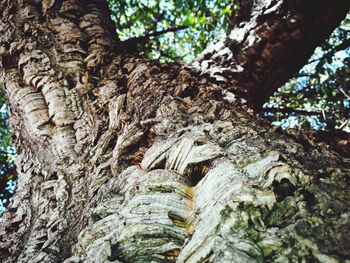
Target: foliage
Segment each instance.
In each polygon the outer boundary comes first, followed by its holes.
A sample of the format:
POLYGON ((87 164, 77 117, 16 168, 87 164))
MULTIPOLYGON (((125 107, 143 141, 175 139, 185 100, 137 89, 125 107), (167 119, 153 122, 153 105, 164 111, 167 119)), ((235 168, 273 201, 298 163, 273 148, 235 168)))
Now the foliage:
POLYGON ((121 40, 124 40, 135 37, 140 37, 149 33, 171 29, 186 28, 164 34, 158 37, 151 37, 148 42, 139 43, 139 48, 150 58, 165 61, 183 60, 188 61, 192 59, 202 51, 206 47, 208 43, 224 34, 229 24, 229 18, 237 12, 239 8, 239 0, 126 0, 110 0, 109 3, 113 19, 116 23, 117 33, 121 40))
POLYGON ((0 216, 3 212, 5 207, 9 201, 14 192, 17 178, 15 170, 15 153, 14 148, 10 144, 11 134, 11 130, 8 124, 8 111, 5 102, 5 98, 3 89, 0 89, 0 216))

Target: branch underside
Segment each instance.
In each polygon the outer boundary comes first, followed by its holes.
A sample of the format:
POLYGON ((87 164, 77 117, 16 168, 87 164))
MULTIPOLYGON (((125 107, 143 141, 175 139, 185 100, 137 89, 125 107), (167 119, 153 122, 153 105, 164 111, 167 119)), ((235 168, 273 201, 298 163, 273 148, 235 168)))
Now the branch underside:
MULTIPOLYGON (((239 98, 240 93, 230 89, 231 80, 226 83, 195 69, 175 63, 163 64, 138 57, 123 55, 118 40, 113 39, 104 1, 3 1, 0 33, 2 33, 0 53, 2 60, 1 73, 9 100, 18 158, 19 179, 17 192, 0 228, 0 258, 2 262, 111 262, 248 262, 267 260, 276 261, 310 261, 341 260, 349 257, 348 238, 345 234, 349 224, 346 168, 342 158, 323 149, 298 144, 291 139, 270 131, 262 121, 253 118, 251 110, 239 98)), ((253 30, 266 27, 266 19, 260 26, 254 17, 253 30)), ((235 83, 244 83, 244 73, 242 79, 235 77, 235 83)))
POLYGON ((350 7, 349 1, 340 0, 331 2, 324 0, 316 2, 310 1, 291 0, 283 1, 279 0, 267 1, 260 0, 251 2, 243 11, 250 14, 244 16, 228 35, 215 44, 211 46, 200 55, 192 65, 203 73, 211 76, 219 81, 226 82, 230 81, 233 85, 232 91, 237 94, 241 94, 254 108, 259 109, 267 99, 275 91, 306 63, 307 59, 311 56, 316 46, 321 44, 322 42, 345 17, 350 7))

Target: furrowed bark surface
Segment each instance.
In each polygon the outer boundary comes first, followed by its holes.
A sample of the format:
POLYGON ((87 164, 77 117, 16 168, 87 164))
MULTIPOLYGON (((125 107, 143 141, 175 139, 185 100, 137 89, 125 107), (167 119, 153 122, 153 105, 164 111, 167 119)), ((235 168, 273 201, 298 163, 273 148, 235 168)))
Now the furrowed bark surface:
POLYGON ((17 162, 19 175, 18 190, 0 225, 0 262, 234 262, 287 261, 336 262, 349 258, 349 177, 349 165, 341 156, 305 141, 303 145, 293 139, 268 128, 267 124, 255 117, 250 107, 254 102, 252 94, 269 93, 291 74, 316 45, 347 14, 347 1, 337 1, 330 6, 321 0, 315 11, 306 12, 312 1, 255 1, 248 20, 232 31, 230 40, 224 42, 231 53, 227 57, 220 48, 189 66, 176 63, 164 64, 125 54, 122 44, 114 37, 105 1, 61 1, 6 1, 1 2, 0 44, 1 74, 9 100, 18 158, 17 162), (280 34, 293 38, 293 45, 282 41, 285 54, 279 59, 292 63, 283 67, 268 60, 276 57, 268 43, 273 43, 280 34), (246 65, 264 60, 264 70, 254 72, 246 65), (257 48, 261 39, 264 34, 264 52, 257 48), (254 59, 247 55, 251 47, 256 52, 254 59), (244 37, 238 42, 237 29, 244 37), (295 51, 302 56, 293 61, 295 51), (316 27, 321 24, 326 28, 322 32, 316 27), (232 73, 239 66, 245 71, 232 73), (278 34, 274 27, 283 24, 278 34), (292 37, 301 33, 308 38, 292 37), (256 83, 252 74, 262 81, 256 83), (277 79, 273 83, 270 74, 277 79))

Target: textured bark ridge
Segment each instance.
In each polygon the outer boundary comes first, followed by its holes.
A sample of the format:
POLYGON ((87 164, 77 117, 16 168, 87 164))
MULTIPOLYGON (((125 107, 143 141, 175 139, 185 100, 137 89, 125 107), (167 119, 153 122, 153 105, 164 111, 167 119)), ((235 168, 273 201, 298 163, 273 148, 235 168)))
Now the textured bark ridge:
POLYGON ((256 1, 252 7, 250 19, 231 32, 230 37, 241 50, 233 54, 234 45, 229 41, 223 42, 231 52, 229 56, 224 55, 224 45, 200 59, 192 65, 164 64, 125 54, 109 20, 105 2, 96 0, 34 1, 4 1, 0 3, 2 13, 0 26, 1 77, 8 96, 18 156, 18 191, 0 226, 0 262, 236 262, 285 261, 336 262, 350 258, 348 230, 350 226, 349 212, 349 164, 340 156, 323 148, 300 143, 267 127, 266 123, 254 117, 249 99, 259 92, 268 93, 297 67, 299 60, 279 69, 280 79, 272 84, 267 75, 276 75, 277 65, 265 58, 266 52, 275 58, 270 44, 280 35, 293 36, 307 27, 308 38, 296 37, 292 46, 283 41, 285 55, 280 58, 291 60, 295 51, 303 58, 344 16, 349 5, 347 1, 337 1, 330 6, 323 2, 305 19, 308 1, 256 1), (247 64, 264 60, 264 71, 255 74, 266 86, 248 80, 252 74, 247 64), (264 53, 258 50, 260 34, 264 34, 264 53), (325 27, 325 31, 315 30, 317 21, 325 27), (280 23, 288 27, 281 27, 278 34, 272 29, 280 23), (245 55, 255 50, 255 59, 245 55), (245 71, 232 73, 240 65, 245 71), (237 41, 237 31, 241 32, 241 41, 237 41))

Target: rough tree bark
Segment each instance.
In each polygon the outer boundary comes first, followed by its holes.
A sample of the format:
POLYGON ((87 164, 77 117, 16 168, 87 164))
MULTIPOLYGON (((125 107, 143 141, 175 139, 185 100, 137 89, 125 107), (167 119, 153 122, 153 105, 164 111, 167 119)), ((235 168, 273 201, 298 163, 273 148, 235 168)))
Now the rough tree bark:
POLYGON ((349 162, 335 153, 305 141, 302 145, 292 137, 271 129, 254 115, 254 111, 271 93, 303 64, 312 51, 344 17, 350 6, 349 0, 326 1, 294 0, 245 1, 245 11, 227 37, 204 52, 193 64, 161 63, 125 53, 126 49, 115 35, 105 2, 97 0, 3 0, 0 4, 0 37, 1 77, 9 100, 19 176, 17 192, 0 225, 0 262, 304 262, 335 262, 350 259, 350 227, 349 162))

